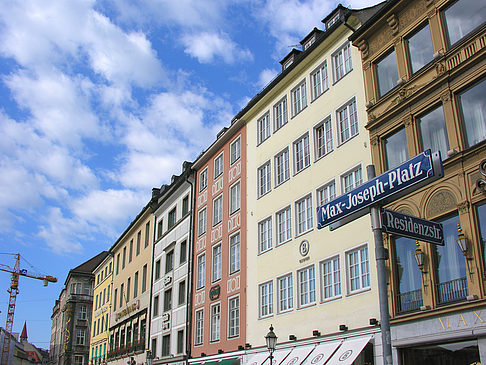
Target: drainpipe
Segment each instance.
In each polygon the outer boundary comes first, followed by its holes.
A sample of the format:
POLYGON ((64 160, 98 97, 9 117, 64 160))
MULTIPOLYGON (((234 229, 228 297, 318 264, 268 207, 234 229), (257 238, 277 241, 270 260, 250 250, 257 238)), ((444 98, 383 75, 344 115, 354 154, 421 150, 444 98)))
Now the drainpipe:
POLYGON ((188 360, 191 356, 191 339, 192 337, 190 332, 192 319, 192 284, 193 274, 192 265, 194 253, 193 244, 195 221, 196 200, 195 187, 195 180, 196 172, 191 167, 188 175, 185 180, 191 185, 191 199, 192 203, 191 212, 191 223, 189 228, 188 249, 188 273, 187 278, 188 284, 186 290, 186 299, 187 297, 186 306, 186 364, 188 364, 188 360), (190 179, 192 174, 194 174, 194 178, 190 179))

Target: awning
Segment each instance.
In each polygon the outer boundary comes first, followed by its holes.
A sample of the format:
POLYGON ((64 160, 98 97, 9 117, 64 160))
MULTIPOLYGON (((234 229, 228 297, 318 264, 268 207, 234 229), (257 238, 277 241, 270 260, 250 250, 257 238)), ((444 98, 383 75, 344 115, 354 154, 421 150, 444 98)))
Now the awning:
POLYGON ((232 358, 223 359, 217 364, 220 365, 240 365, 240 358, 238 357, 234 357, 232 358))
POLYGON ((346 339, 332 357, 326 365, 351 365, 364 348, 371 338, 371 336, 368 336, 351 339, 346 339))
MULTIPOLYGON (((255 354, 251 357, 249 359, 246 364, 249 365, 270 365, 269 358, 269 353, 268 351, 264 351, 255 354)), ((272 365, 279 365, 286 357, 289 353, 290 353, 291 349, 285 349, 281 350, 278 350, 273 353, 273 358, 272 365)))
POLYGON ((336 341, 334 342, 322 343, 315 347, 314 349, 302 365, 322 365, 327 361, 340 345, 343 341, 336 341))
POLYGON ((282 365, 300 365, 307 356, 315 347, 314 345, 310 345, 312 346, 308 346, 294 347, 292 351, 285 359, 281 364, 282 365))

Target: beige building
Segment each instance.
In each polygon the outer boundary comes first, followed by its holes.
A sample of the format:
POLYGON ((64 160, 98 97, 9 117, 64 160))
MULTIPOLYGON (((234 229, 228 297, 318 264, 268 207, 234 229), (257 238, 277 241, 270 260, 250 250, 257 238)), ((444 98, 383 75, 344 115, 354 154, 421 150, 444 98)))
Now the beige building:
POLYGON ((108 255, 98 266, 93 272, 94 277, 93 302, 93 309, 91 319, 91 326, 90 349, 89 363, 93 365, 106 363, 106 357, 109 346, 108 344, 109 334, 110 313, 112 292, 112 282, 113 260, 111 255, 108 255))
MULTIPOLYGON (((366 167, 372 161, 368 134, 362 71, 359 52, 348 40, 349 36, 379 8, 353 10, 339 6, 323 20, 325 30, 314 29, 301 43, 302 49, 294 49, 281 62, 283 71, 235 117, 247 122, 247 225, 248 229, 247 274, 247 341, 253 348, 265 345, 264 337, 272 324, 279 339, 275 359, 276 363, 292 364, 306 357, 317 364, 322 364, 332 356, 334 360, 351 349, 359 364, 381 362, 381 335, 374 319, 379 319, 378 295, 374 246, 369 214, 331 232, 329 228, 317 229, 316 208, 366 181, 366 167)), ((263 363, 269 352, 264 348, 247 353, 247 363, 263 363)))
POLYGON ((111 313, 109 324, 109 349, 107 359, 110 364, 126 365, 128 361, 132 364, 140 364, 145 363, 147 359, 146 355, 148 332, 148 325, 150 309, 150 298, 153 231, 153 217, 149 204, 147 204, 115 243, 110 250, 113 262, 112 299, 111 313))

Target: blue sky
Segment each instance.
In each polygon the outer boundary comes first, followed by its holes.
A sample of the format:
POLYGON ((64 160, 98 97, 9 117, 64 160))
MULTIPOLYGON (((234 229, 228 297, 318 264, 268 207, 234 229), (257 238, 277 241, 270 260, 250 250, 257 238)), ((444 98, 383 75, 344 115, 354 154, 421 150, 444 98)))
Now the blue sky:
MULTIPOLYGON (((332 0, 138 0, 95 1, 91 0, 5 0, 0 3, 0 253, 20 253, 26 260, 20 266, 35 272, 56 276, 60 281, 45 288, 39 280, 21 277, 13 330, 19 333, 27 320, 29 340, 40 347, 49 348, 52 308, 62 288, 69 270, 111 246, 150 198, 151 189, 169 181, 172 174, 179 174, 183 160, 192 161, 213 142, 218 131, 229 124, 233 116, 280 71, 279 61, 315 27, 322 29, 321 21, 339 2, 332 0)), ((5 327, 8 299, 9 275, 0 271, 0 326, 5 327)), ((352 0, 342 5, 358 8, 376 4, 377 0, 352 0)), ((14 257, 1 254, 0 263, 14 267, 14 257)))

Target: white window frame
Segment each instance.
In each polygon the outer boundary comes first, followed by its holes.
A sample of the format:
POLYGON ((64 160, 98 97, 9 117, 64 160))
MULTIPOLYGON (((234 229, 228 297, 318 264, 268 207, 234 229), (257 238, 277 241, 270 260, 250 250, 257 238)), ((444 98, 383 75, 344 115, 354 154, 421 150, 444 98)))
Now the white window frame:
POLYGON ((218 302, 213 304, 210 307, 210 342, 216 342, 220 340, 221 331, 220 333, 221 325, 221 304, 222 303, 218 302))
POLYGON ((85 329, 81 328, 77 328, 75 333, 76 335, 76 345, 85 345, 86 343, 86 333, 85 329))
POLYGON ((220 242, 212 246, 212 273, 211 277, 213 283, 217 281, 221 280, 222 272, 222 243, 220 242))
POLYGON ((299 138, 293 142, 294 172, 294 176, 300 172, 310 166, 311 161, 310 160, 310 144, 309 133, 307 132, 299 138))
POLYGON ((342 297, 342 286, 340 256, 336 255, 320 262, 321 296, 321 301, 326 301, 331 300, 342 297))
POLYGON ((288 106, 287 97, 286 95, 276 103, 273 107, 274 129, 274 133, 288 123, 288 106))
POLYGON ((314 127, 314 146, 315 160, 318 160, 333 151, 333 138, 332 123, 331 116, 328 116, 314 127))
MULTIPOLYGON (((80 308, 78 314, 78 319, 82 320, 86 320, 87 318, 87 306, 83 304, 79 306, 81 307, 80 308)), ((101 296, 101 293, 100 294, 101 296)))
POLYGON ((275 213, 275 223, 276 241, 276 245, 279 245, 289 241, 292 239, 292 225, 291 206, 289 205, 275 213))
POLYGON ((321 95, 329 89, 329 82, 328 73, 327 60, 325 60, 310 74, 311 86, 311 101, 314 101, 321 95))
POLYGON ((362 172, 362 168, 361 165, 358 165, 349 170, 342 174, 340 180, 341 180, 341 184, 342 194, 349 193, 347 192, 351 191, 362 184, 363 182, 362 172), (348 179, 350 182, 352 183, 348 183, 348 179))
POLYGON ((84 356, 82 355, 74 355, 74 365, 84 365, 84 356), (78 360, 80 359, 81 361, 78 360))
POLYGON ((259 317, 262 318, 268 317, 273 315, 273 280, 271 280, 266 282, 259 285, 259 317))
POLYGON ((350 42, 346 42, 337 50, 331 55, 333 66, 333 77, 334 83, 336 83, 346 76, 350 72, 353 70, 351 50, 350 42))
POLYGON ((336 184, 335 179, 332 179, 332 180, 328 182, 322 186, 317 189, 316 190, 316 196, 317 206, 320 206, 325 204, 331 201, 336 198, 336 184), (324 200, 323 198, 324 195, 324 200))
POLYGON ((200 236, 207 232, 207 210, 206 205, 205 207, 198 211, 198 236, 200 236))
POLYGON ((270 114, 268 110, 264 115, 257 120, 257 145, 259 145, 269 138, 271 134, 270 125, 270 114))
POLYGON ((274 178, 275 182, 275 186, 278 186, 289 180, 290 176, 290 165, 289 148, 287 147, 276 155, 274 157, 274 162, 275 176, 274 178))
POLYGON ((353 294, 362 292, 371 289, 370 276, 370 269, 368 245, 364 244, 356 248, 346 251, 345 256, 346 254, 347 282, 348 294, 353 294))
POLYGON ((357 99, 353 98, 336 110, 336 121, 338 129, 338 140, 340 145, 346 142, 355 136, 359 134, 359 123, 356 104, 356 100, 357 99))
POLYGON ((313 229, 313 217, 312 198, 312 194, 308 194, 295 202, 295 225, 296 237, 306 233, 313 229))
POLYGON ((203 343, 204 335, 204 310, 202 307, 201 309, 197 309, 195 312, 195 332, 194 330, 195 337, 194 342, 195 346, 204 344, 203 343))
POLYGON ((272 218, 271 216, 261 220, 258 224, 258 246, 259 254, 268 251, 272 249, 272 218))
POLYGON ((306 79, 301 80, 298 85, 294 87, 291 91, 292 113, 292 117, 294 117, 307 107, 307 100, 306 83, 306 79))
POLYGON ((219 196, 214 199, 213 200, 213 212, 212 223, 213 227, 217 225, 222 222, 223 206, 223 194, 220 194, 219 196))
POLYGON ((315 266, 311 265, 297 271, 298 291, 298 300, 299 308, 307 307, 316 303, 316 299, 317 293, 316 294, 315 275, 315 266), (311 274, 312 271, 312 278, 311 274))
POLYGON ((272 187, 271 180, 271 161, 269 160, 263 164, 259 167, 258 166, 257 175, 257 181, 258 197, 261 197, 265 195, 270 192, 272 187))
POLYGON ((239 136, 231 142, 230 147, 230 165, 232 165, 240 159, 241 155, 241 136, 239 136))
POLYGON ((218 178, 219 176, 223 174, 224 168, 224 152, 221 152, 214 160, 214 179, 218 178))
POLYGON ((207 187, 208 183, 208 167, 206 167, 206 168, 202 170, 199 176, 199 190, 200 192, 204 190, 207 187))
POLYGON ((278 313, 284 313, 293 310, 294 307, 293 302, 293 277, 292 272, 288 274, 277 278, 277 293, 278 313))
POLYGON ((239 295, 238 295, 228 298, 228 338, 235 338, 239 337, 240 333, 240 299, 239 295))
POLYGON ((206 256, 205 251, 197 256, 197 272, 196 285, 196 289, 198 290, 205 287, 205 282, 206 262, 206 256))
POLYGON ((230 187, 229 196, 230 194, 229 205, 229 213, 230 215, 240 210, 241 204, 241 185, 240 180, 234 184, 230 187))
POLYGON ((230 248, 229 253, 229 271, 230 275, 231 275, 241 270, 241 237, 240 232, 238 232, 229 237, 229 243, 230 248))

